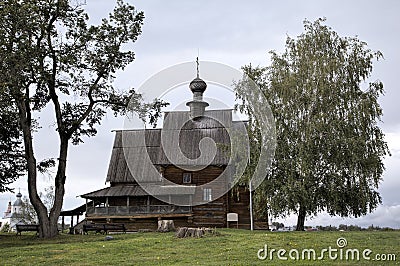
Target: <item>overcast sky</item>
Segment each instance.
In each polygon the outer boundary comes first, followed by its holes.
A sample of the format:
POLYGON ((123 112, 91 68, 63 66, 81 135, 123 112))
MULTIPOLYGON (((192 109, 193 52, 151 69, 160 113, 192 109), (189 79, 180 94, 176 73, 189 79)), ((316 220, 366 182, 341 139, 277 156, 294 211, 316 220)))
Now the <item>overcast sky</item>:
MULTIPOLYGON (((137 88, 151 76, 168 67, 183 62, 194 61, 199 51, 201 60, 218 62, 238 69, 246 64, 267 66, 270 62, 268 50, 283 51, 287 36, 296 37, 302 33, 304 19, 312 21, 320 17, 327 17, 326 24, 330 26, 342 36, 357 36, 368 43, 369 49, 382 51, 385 59, 375 63, 371 81, 378 79, 383 81, 386 94, 380 99, 384 112, 382 127, 385 133, 392 155, 385 160, 386 171, 379 190, 383 198, 383 205, 374 213, 358 219, 350 219, 332 218, 324 214, 307 221, 308 225, 345 223, 367 226, 372 224, 400 228, 400 181, 398 177, 400 170, 400 120, 398 116, 398 101, 400 93, 397 88, 398 65, 400 61, 398 47, 400 40, 400 1, 393 0, 375 1, 252 1, 167 1, 157 0, 127 1, 146 13, 142 34, 134 45, 130 46, 136 53, 136 60, 123 71, 118 73, 115 83, 121 89, 137 88)), ((123 118, 114 118, 109 114, 98 129, 99 134, 77 147, 71 147, 68 164, 65 204, 64 209, 74 208, 85 201, 79 195, 108 186, 105 182, 114 136, 111 130, 123 128, 123 118)), ((54 123, 49 115, 43 115, 44 126, 36 139, 37 158, 56 157, 57 138, 54 134, 54 123)), ((106 0, 87 0, 86 8, 92 23, 97 23, 113 9, 116 1, 106 0)), ((3 192, 0 196, 0 211, 5 211, 8 199, 14 201, 15 195, 3 192)), ((26 178, 22 178, 12 186, 21 189, 21 193, 27 196, 26 178)), ((42 188, 53 182, 51 177, 43 176, 39 178, 42 188)), ((284 221, 288 225, 296 223, 293 216, 284 221)), ((222 96, 220 101, 224 101, 226 97, 222 96)))

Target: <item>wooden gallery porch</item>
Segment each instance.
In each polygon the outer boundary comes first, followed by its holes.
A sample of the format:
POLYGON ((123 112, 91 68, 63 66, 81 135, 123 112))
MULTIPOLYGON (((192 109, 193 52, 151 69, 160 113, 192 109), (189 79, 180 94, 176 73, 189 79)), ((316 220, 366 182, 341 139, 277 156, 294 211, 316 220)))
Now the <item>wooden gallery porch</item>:
MULTIPOLYGON (((105 188, 81 196, 86 199, 86 218, 87 222, 100 223, 124 223, 129 231, 144 229, 156 230, 158 219, 173 219, 177 226, 183 226, 191 223, 193 214, 191 206, 179 206, 166 203, 148 194, 139 185, 124 185, 105 188)), ((187 189, 184 197, 190 198, 194 190, 194 187, 189 194, 187 189)), ((173 195, 165 193, 164 197, 182 197, 182 195, 173 195)))

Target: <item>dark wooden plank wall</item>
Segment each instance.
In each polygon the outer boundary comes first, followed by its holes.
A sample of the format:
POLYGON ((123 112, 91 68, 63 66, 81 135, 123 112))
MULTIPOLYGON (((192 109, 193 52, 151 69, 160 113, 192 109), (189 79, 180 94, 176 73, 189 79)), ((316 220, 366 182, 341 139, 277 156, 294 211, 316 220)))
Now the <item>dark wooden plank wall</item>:
POLYGON ((195 172, 186 171, 182 169, 175 166, 169 166, 164 169, 164 177, 170 181, 176 184, 183 185, 191 185, 189 184, 184 184, 183 181, 183 173, 188 172, 192 174, 192 183, 190 184, 194 184, 198 186, 208 183, 216 178, 224 171, 224 167, 210 166, 209 166, 202 170, 195 172))
POLYGON ((150 219, 139 219, 117 218, 104 218, 98 219, 90 217, 87 218, 88 223, 115 223, 124 224, 128 232, 129 231, 137 231, 141 229, 146 229, 155 231, 157 228, 157 223, 158 219, 154 218, 150 219))
MULTIPOLYGON (((226 225, 227 201, 227 196, 223 196, 209 203, 192 207, 193 213, 192 222, 194 226, 200 226, 223 227, 226 225)), ((199 186, 207 184, 218 177, 224 171, 224 167, 209 166, 204 169, 196 172, 190 172, 192 175, 192 184, 199 186)), ((164 171, 164 177, 170 181, 180 185, 190 185, 183 183, 183 173, 188 172, 175 166, 167 166, 164 171)), ((222 190, 226 190, 226 183, 222 180, 218 182, 220 183, 213 186, 212 194, 214 195, 219 192, 214 189, 217 187, 222 190)), ((197 188, 194 200, 200 203, 203 199, 203 191, 201 188, 197 188)))
MULTIPOLYGON (((242 228, 248 228, 250 223, 249 210, 249 191, 244 187, 237 187, 234 193, 230 192, 219 198, 209 203, 193 207, 192 217, 178 218, 174 218, 176 226, 191 226, 222 227, 226 227, 226 214, 229 212, 234 212, 239 214, 239 223, 242 228)), ((215 179, 224 171, 224 167, 209 166, 206 168, 196 172, 192 172, 192 184, 198 185, 203 185, 215 179)), ((143 229, 152 229, 157 226, 157 219, 137 219, 133 220, 125 219, 121 219, 128 223, 130 230, 143 229)), ((164 168, 164 174, 165 178, 177 184, 183 185, 183 175, 186 171, 175 166, 169 166, 164 168)), ((109 206, 126 206, 126 197, 109 197, 109 206)), ((129 202, 131 206, 147 204, 147 196, 130 197, 129 202)), ((150 205, 158 205, 167 204, 162 201, 150 196, 150 205)), ((197 191, 196 196, 196 200, 201 201, 203 195, 202 191, 197 191)), ((220 188, 225 189, 226 183, 221 180, 220 188)), ((231 227, 235 226, 232 222, 231 227)), ((213 194, 216 192, 214 188, 213 194)))
MULTIPOLYGON (((147 204, 147 196, 138 196, 134 197, 129 197, 129 206, 142 206, 147 204)), ((109 197, 108 202, 109 202, 109 206, 127 206, 127 197, 109 197)), ((166 205, 167 203, 151 196, 150 197, 150 205, 166 205)))
MULTIPOLYGON (((227 195, 229 198, 229 210, 228 212, 238 213, 239 220, 239 224, 241 224, 241 227, 249 228, 250 226, 250 212, 249 208, 250 200, 249 190, 245 187, 243 186, 239 186, 234 188, 233 187, 233 191, 230 191, 227 195)), ((233 224, 232 222, 232 226, 234 226, 233 224)))

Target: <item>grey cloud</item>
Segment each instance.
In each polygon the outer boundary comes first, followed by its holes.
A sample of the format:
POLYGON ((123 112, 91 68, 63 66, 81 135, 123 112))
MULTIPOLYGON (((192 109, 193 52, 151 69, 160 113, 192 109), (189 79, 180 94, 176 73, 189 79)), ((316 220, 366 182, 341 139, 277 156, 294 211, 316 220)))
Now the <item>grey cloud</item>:
MULTIPOLYGON (((200 57, 204 60, 218 61, 238 68, 249 63, 267 65, 269 57, 267 53, 270 50, 282 51, 287 35, 295 37, 303 31, 302 23, 304 19, 314 20, 319 17, 327 17, 327 23, 342 36, 358 36, 367 42, 373 50, 381 50, 386 58, 376 64, 371 80, 381 79, 384 83, 386 95, 380 99, 384 110, 383 125, 385 132, 400 133, 400 121, 398 117, 400 92, 397 88, 398 65, 400 61, 398 49, 400 26, 400 18, 397 13, 400 8, 400 1, 393 0, 379 1, 264 1, 181 1, 175 0, 130 1, 139 10, 144 10, 146 17, 143 28, 143 34, 131 48, 135 51, 137 60, 123 72, 118 72, 116 82, 121 89, 137 87, 149 77, 164 68, 174 64, 192 60, 197 56, 197 49, 200 48, 200 57)), ((105 179, 113 141, 112 129, 119 129, 123 127, 123 119, 110 118, 100 126, 98 136, 87 140, 82 146, 71 148, 69 162, 65 208, 72 208, 81 202, 77 195, 103 187, 105 179)), ((398 191, 400 185, 397 179, 399 162, 398 149, 393 149, 393 156, 387 164, 387 170, 380 190, 384 199, 384 203, 389 205, 398 204, 398 191)), ((376 216, 369 215, 357 221, 377 224, 380 214, 382 224, 400 224, 396 217, 400 217, 398 207, 380 207, 376 212, 376 216), (386 215, 387 210, 391 215, 386 215)), ((98 22, 112 10, 116 1, 102 0, 87 0, 87 8, 92 21, 98 22)), ((44 156, 51 153, 48 148, 46 134, 37 145, 38 152, 44 156)), ((5 208, 9 198, 15 196, 8 194, 0 194, 0 209, 5 208)), ((21 191, 26 191, 26 182, 22 179, 12 186, 21 187, 21 191)), ((326 222, 335 221, 336 218, 326 217, 326 222)), ((49 180, 41 180, 44 186, 49 180)))

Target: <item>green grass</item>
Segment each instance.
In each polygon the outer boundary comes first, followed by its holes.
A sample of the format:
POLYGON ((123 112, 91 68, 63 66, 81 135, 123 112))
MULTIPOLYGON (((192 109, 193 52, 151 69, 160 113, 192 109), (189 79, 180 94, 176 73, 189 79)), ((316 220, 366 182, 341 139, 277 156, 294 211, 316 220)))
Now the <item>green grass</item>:
POLYGON ((198 239, 176 239, 173 233, 143 233, 121 234, 111 235, 115 238, 110 241, 104 241, 104 235, 62 235, 54 239, 48 240, 38 239, 35 235, 24 234, 20 237, 13 234, 0 234, 0 265, 157 265, 284 265, 288 264, 303 265, 400 265, 400 231, 388 232, 277 232, 220 229, 221 236, 209 236, 198 239), (336 241, 340 236, 346 238, 348 245, 342 250, 358 248, 361 252, 367 248, 373 251, 369 257, 373 258, 377 253, 386 254, 396 254, 396 261, 389 262, 367 261, 362 259, 359 261, 329 260, 327 253, 323 261, 302 260, 296 261, 290 259, 286 261, 280 261, 274 253, 274 260, 259 260, 256 252, 267 244, 269 249, 299 250, 301 255, 302 249, 315 249, 318 254, 323 248, 337 248, 336 241))

